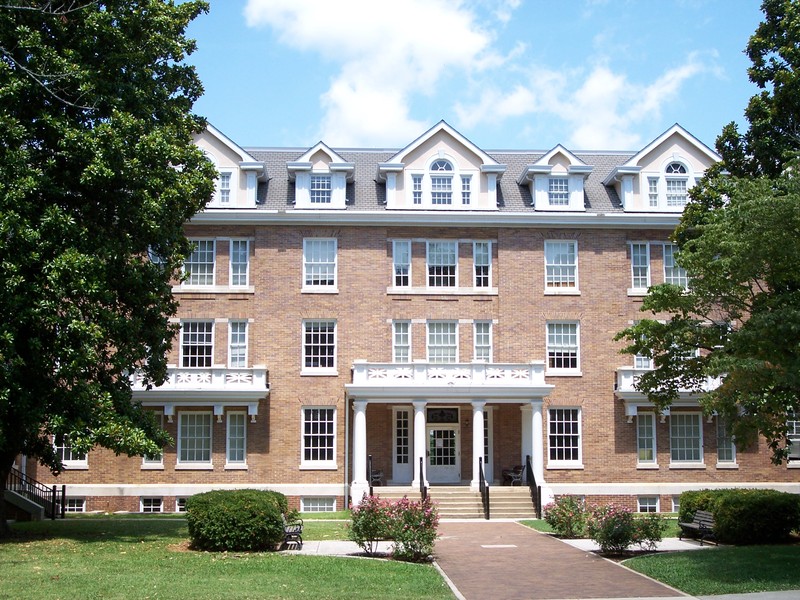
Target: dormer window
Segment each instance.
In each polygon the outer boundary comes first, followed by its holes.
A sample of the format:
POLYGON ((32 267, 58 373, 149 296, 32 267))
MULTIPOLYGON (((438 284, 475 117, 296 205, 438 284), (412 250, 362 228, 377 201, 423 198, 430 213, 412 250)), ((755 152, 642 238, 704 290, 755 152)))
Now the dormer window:
POLYGON ((310 200, 311 204, 331 204, 331 179, 330 175, 312 175, 310 183, 310 200))
POLYGON ((666 176, 666 201, 667 207, 682 207, 686 205, 687 199, 687 186, 688 178, 686 166, 678 162, 671 162, 665 170, 666 176))
POLYGON ((549 177, 548 194, 548 202, 550 206, 565 206, 569 204, 569 181, 567 177, 549 177))

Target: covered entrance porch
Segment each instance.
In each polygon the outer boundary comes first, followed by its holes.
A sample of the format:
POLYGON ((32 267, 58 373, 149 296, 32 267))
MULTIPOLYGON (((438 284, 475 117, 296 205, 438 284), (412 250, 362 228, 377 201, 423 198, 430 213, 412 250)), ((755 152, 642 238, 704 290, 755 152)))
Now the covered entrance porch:
POLYGON ((353 369, 353 382, 345 386, 352 411, 352 445, 348 444, 352 467, 350 494, 356 505, 369 488, 367 477, 367 455, 373 455, 373 469, 383 470, 385 484, 419 489, 419 485, 466 485, 477 490, 479 483, 479 458, 487 480, 501 482, 503 468, 524 463, 525 457, 531 456, 535 479, 543 485, 543 440, 542 413, 543 399, 554 386, 544 383, 544 363, 508 364, 468 363, 444 364, 419 361, 409 364, 356 362, 353 369))

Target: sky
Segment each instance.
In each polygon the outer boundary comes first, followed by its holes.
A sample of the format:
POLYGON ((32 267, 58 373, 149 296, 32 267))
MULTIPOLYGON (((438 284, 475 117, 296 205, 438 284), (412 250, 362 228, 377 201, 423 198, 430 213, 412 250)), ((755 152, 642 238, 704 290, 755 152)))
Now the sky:
POLYGON ((743 112, 750 97, 759 91, 747 78, 746 43, 763 17, 756 0, 212 0, 210 10, 190 24, 188 34, 199 46, 187 61, 195 65, 206 91, 194 110, 240 146, 309 148, 321 141, 334 148, 404 148, 442 119, 483 150, 548 150, 560 143, 571 150, 639 150, 677 122, 711 148, 724 125, 734 120, 745 130, 743 112))

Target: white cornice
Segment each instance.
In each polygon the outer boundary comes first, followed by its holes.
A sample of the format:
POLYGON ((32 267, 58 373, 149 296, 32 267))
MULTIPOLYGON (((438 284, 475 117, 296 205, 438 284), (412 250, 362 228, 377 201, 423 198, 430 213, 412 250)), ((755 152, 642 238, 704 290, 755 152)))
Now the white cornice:
POLYGON ((517 227, 550 228, 554 227, 639 229, 646 228, 673 230, 679 223, 681 214, 677 213, 652 214, 648 213, 546 212, 487 212, 425 211, 409 210, 345 211, 318 209, 311 210, 217 209, 207 209, 191 218, 189 224, 206 225, 294 225, 411 227, 415 226, 490 227, 517 227))

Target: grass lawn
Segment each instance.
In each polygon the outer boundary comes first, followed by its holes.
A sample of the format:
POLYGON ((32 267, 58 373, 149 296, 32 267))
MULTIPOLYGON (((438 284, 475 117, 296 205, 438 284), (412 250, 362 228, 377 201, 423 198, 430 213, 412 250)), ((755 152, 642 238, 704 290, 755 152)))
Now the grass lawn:
POLYGON ((786 545, 723 547, 700 550, 652 555, 626 560, 624 565, 692 595, 711 595, 800 589, 800 544, 786 545))
MULTIPOLYGON (((185 519, 90 519, 85 518, 13 525, 17 536, 0 544, 0 598, 230 598, 304 598, 325 599, 348 598, 452 598, 452 593, 432 566, 349 558, 291 555, 284 553, 213 553, 185 551, 183 547, 188 538, 185 519)), ((319 526, 344 525, 309 521, 306 526, 310 535, 319 526)), ((317 530, 322 535, 333 535, 332 530, 317 530)))

